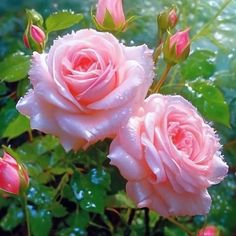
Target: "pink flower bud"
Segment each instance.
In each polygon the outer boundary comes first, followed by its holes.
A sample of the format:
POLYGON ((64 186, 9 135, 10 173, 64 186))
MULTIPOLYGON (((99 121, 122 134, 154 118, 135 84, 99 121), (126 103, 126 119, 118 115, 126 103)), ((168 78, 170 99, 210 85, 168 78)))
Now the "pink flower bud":
POLYGON ((96 17, 95 17, 98 24, 106 28, 110 27, 117 28, 124 27, 126 23, 125 15, 124 14, 123 9, 122 0, 98 0, 96 15, 96 17))
POLYGON ((45 34, 43 30, 37 26, 35 25, 31 25, 30 28, 30 34, 32 38, 36 43, 40 44, 44 42, 45 38, 45 34))
POLYGON ((169 47, 171 48, 175 47, 175 52, 177 57, 181 57, 184 51, 188 48, 190 44, 189 31, 190 29, 188 28, 184 31, 180 31, 173 35, 170 39, 170 43, 169 47))
POLYGON ((176 13, 176 10, 173 8, 169 13, 168 18, 169 26, 170 28, 174 28, 178 21, 178 17, 176 13))
POLYGON ((198 232, 197 236, 218 236, 219 234, 219 230, 217 229, 218 228, 212 225, 209 225, 203 228, 198 232))
POLYGON ((185 29, 187 30, 181 31, 180 31, 170 37, 168 37, 164 44, 163 48, 164 58, 165 59, 167 63, 174 65, 181 61, 185 60, 188 56, 190 51, 190 47, 189 28, 185 29))
POLYGON ((176 12, 176 8, 175 7, 171 7, 173 8, 162 10, 158 16, 157 15, 157 19, 158 27, 160 32, 158 32, 162 35, 168 31, 168 30, 173 29, 176 25, 178 21, 178 17, 176 12))
POLYGON ((13 157, 8 154, 9 153, 4 152, 3 156, 0 160, 0 190, 1 190, 5 192, 17 195, 19 194, 21 189, 22 185, 27 186, 28 186, 29 182, 29 178, 26 169, 18 163, 16 161, 13 157))
POLYGON ((43 52, 41 51, 43 50, 46 38, 44 31, 39 27, 38 26, 33 24, 29 24, 26 29, 23 36, 23 41, 26 47, 39 52, 43 52))

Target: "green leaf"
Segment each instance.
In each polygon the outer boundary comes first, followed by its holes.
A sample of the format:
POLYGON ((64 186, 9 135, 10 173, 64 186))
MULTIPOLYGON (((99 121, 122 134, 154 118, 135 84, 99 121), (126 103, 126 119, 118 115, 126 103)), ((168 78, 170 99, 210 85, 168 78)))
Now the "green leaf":
POLYGON ((231 117, 230 122, 231 120, 231 126, 235 128, 236 126, 236 99, 234 99, 230 104, 231 117))
POLYGON ((199 79, 188 83, 187 82, 182 92, 185 97, 186 98, 192 102, 192 104, 196 106, 201 114, 207 119, 211 121, 220 123, 229 126, 229 121, 230 117, 229 108, 227 104, 224 99, 224 97, 220 90, 215 86, 211 83, 204 80, 199 79))
POLYGON ((23 210, 22 209, 17 207, 15 204, 11 204, 9 208, 8 209, 7 213, 2 219, 1 217, 0 226, 6 231, 10 231, 15 228, 15 227, 21 223, 22 223, 24 216, 23 210))
POLYGON ((48 210, 44 209, 35 210, 37 209, 35 209, 31 206, 28 207, 30 214, 30 224, 31 230, 34 236, 48 236, 52 226, 52 218, 51 214, 48 210))
POLYGON ((28 193, 27 198, 28 196, 28 200, 39 206, 49 206, 53 203, 52 202, 54 195, 54 190, 52 187, 48 187, 40 184, 32 179, 31 180, 31 185, 29 189, 28 188, 28 193))
POLYGON ((0 113, 0 135, 2 135, 10 123, 17 117, 18 113, 15 107, 15 102, 13 100, 9 99, 4 107, 1 108, 0 113))
POLYGON ((110 176, 107 172, 104 172, 106 171, 102 169, 98 169, 94 168, 90 170, 89 175, 91 182, 92 183, 96 185, 100 185, 101 186, 108 189, 111 181, 110 176))
POLYGON ((29 56, 24 55, 22 52, 19 52, 12 54, 6 58, 1 62, 0 63, 0 80, 8 82, 13 82, 18 81, 26 77, 28 73, 30 65, 30 60, 29 56))
POLYGON ((90 188, 85 188, 83 192, 83 197, 80 204, 81 208, 87 211, 97 213, 103 213, 105 205, 105 194, 104 190, 99 188, 100 187, 88 187, 90 188))
POLYGON ((117 208, 121 207, 122 209, 122 207, 135 208, 135 204, 133 202, 130 198, 128 198, 127 194, 122 190, 123 191, 119 191, 117 194, 109 196, 107 200, 107 206, 112 208, 117 207, 117 208))
POLYGON ((182 64, 181 69, 181 73, 184 79, 187 80, 193 80, 199 77, 201 77, 207 79, 214 74, 216 67, 215 62, 216 58, 216 54, 214 52, 207 50, 197 50, 190 55, 186 61, 182 64))
POLYGON ((74 25, 75 24, 77 24, 82 20, 83 16, 82 14, 76 14, 70 11, 60 11, 62 12, 57 12, 49 16, 46 20, 46 25, 47 33, 64 29, 66 29, 74 25))
MULTIPOLYGON (((46 136, 36 138, 31 142, 24 143, 23 145, 17 148, 17 152, 21 157, 23 161, 39 161, 39 160, 37 160, 39 156, 41 156, 46 153, 57 148, 58 144, 58 139, 53 136, 49 135, 44 135, 46 136)), ((51 163, 51 158, 47 158, 47 167, 49 164, 50 161, 51 163)), ((62 151, 61 154, 62 156, 62 151)), ((41 161, 42 161, 41 159, 40 160, 41 161)))
POLYGON ((187 236, 188 234, 184 232, 184 231, 177 227, 165 227, 164 230, 164 235, 167 236, 187 236))
POLYGON ((51 169, 50 168, 50 173, 56 175, 61 175, 67 172, 68 173, 73 173, 73 170, 64 166, 65 167, 56 166, 54 167, 51 169))
POLYGON ((30 86, 29 79, 24 79, 20 81, 19 81, 17 85, 17 97, 20 97, 25 95, 30 86))
POLYGON ((11 139, 16 137, 31 129, 30 128, 29 119, 24 116, 20 114, 19 114, 17 118, 9 124, 3 134, 3 137, 6 138, 11 139))
POLYGON ((71 236, 84 236, 82 235, 86 236, 87 234, 86 230, 79 227, 75 227, 73 228, 69 228, 63 229, 59 232, 58 236, 66 236, 70 235, 71 236))
POLYGON ((0 83, 0 96, 5 95, 8 90, 8 89, 5 83, 1 82, 0 83))
POLYGON ((52 215, 55 217, 63 217, 68 214, 67 210, 66 209, 63 205, 58 202, 54 202, 51 207, 52 215))
POLYGON ((80 203, 81 208, 87 211, 97 213, 103 213, 105 205, 106 197, 106 191, 107 185, 105 184, 104 186, 104 183, 108 183, 106 179, 105 182, 103 178, 94 180, 93 177, 91 180, 91 172, 87 175, 83 175, 76 172, 75 172, 73 176, 70 184, 74 193, 74 196, 80 203), (97 182, 95 183, 91 182, 93 181, 97 182))
POLYGON ((81 210, 77 210, 66 219, 68 220, 66 220, 68 224, 72 227, 78 227, 83 229, 87 227, 89 223, 90 217, 89 218, 89 213, 86 211, 79 209, 81 210))

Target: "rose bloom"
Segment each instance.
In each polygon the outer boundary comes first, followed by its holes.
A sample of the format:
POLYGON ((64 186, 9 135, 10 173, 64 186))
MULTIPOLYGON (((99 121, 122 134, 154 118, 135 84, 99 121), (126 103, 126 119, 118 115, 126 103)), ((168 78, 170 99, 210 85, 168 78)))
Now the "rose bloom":
POLYGON ((211 203, 211 198, 208 193, 207 188, 222 181, 228 170, 228 166, 223 160, 219 151, 221 146, 217 137, 213 129, 207 124, 203 120, 196 110, 190 103, 180 96, 166 96, 155 94, 146 99, 143 106, 138 111, 135 115, 131 117, 126 125, 121 128, 117 136, 111 144, 109 156, 112 165, 115 165, 120 171, 124 178, 128 180, 126 187, 127 192, 129 196, 140 208, 147 207, 158 212, 161 215, 166 217, 172 215, 200 215, 208 213, 211 203))
POLYGON ((126 47, 122 44, 111 34, 98 32, 91 29, 84 29, 65 36, 56 40, 48 53, 40 54, 34 51, 31 67, 29 74, 33 88, 18 102, 17 109, 23 114, 30 117, 31 127, 46 133, 52 134, 59 137, 62 144, 66 150, 72 149, 76 150, 81 147, 86 148, 91 144, 108 137, 113 138, 121 124, 127 120, 135 109, 143 102, 153 78, 153 70, 152 51, 148 49, 146 45, 134 47, 126 47))

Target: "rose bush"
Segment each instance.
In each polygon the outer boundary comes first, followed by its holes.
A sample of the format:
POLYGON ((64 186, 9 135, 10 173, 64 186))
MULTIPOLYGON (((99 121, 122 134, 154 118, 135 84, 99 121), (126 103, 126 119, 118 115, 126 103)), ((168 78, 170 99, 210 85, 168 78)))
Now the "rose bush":
POLYGON ((152 51, 148 49, 146 45, 130 47, 126 47, 122 44, 111 34, 98 32, 91 29, 84 29, 65 36, 56 40, 48 53, 40 54, 34 51, 31 68, 29 74, 33 89, 29 90, 25 97, 20 100, 17 105, 17 109, 23 114, 30 117, 31 127, 38 130, 58 136, 62 144, 66 150, 72 149, 77 150, 81 147, 86 148, 91 144, 108 137, 113 138, 121 124, 125 123, 134 110, 143 102, 153 78, 153 70, 152 51))
POLYGON ((126 188, 128 195, 137 203, 138 207, 148 207, 159 212, 162 216, 177 215, 195 215, 208 213, 211 203, 211 199, 208 193, 207 188, 213 184, 219 183, 224 177, 228 171, 228 167, 221 157, 219 140, 213 129, 204 121, 193 106, 183 98, 179 96, 166 96, 155 94, 146 99, 143 106, 139 110, 136 115, 131 117, 126 125, 121 128, 117 136, 111 144, 109 157, 112 165, 117 166, 122 174, 128 181, 126 188))

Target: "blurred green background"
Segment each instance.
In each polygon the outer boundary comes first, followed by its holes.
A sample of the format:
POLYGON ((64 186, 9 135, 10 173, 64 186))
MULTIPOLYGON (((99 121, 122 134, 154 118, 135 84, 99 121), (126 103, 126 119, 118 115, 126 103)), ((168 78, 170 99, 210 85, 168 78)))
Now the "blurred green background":
MULTIPOLYGON (((115 168, 109 166, 106 156, 109 141, 99 143, 85 152, 73 153, 65 153, 55 138, 36 131, 32 132, 33 140, 27 135, 31 133, 27 119, 20 116, 15 109, 15 105, 19 97, 23 95, 29 86, 27 75, 29 57, 24 56, 25 60, 23 64, 19 63, 11 53, 22 52, 28 56, 32 52, 24 47, 22 37, 26 22, 24 9, 34 9, 41 13, 45 18, 54 12, 66 9, 70 9, 76 13, 84 13, 84 19, 78 24, 66 30, 50 34, 48 48, 54 38, 67 32, 86 27, 93 27, 90 18, 91 7, 95 8, 96 0, 83 1, 69 0, 46 1, 40 0, 29 1, 25 0, 0 0, 0 142, 4 145, 11 145, 11 150, 28 166, 31 182, 27 194, 32 234, 36 236, 57 235, 161 235, 169 236, 180 235, 188 235, 181 228, 154 213, 135 209, 133 204, 124 193, 125 182, 115 168), (6 62, 10 57, 12 61, 12 65, 6 62)), ((128 45, 134 45, 146 43, 149 47, 154 48, 157 34, 156 15, 164 8, 175 4, 179 11, 180 18, 177 28, 182 29, 189 27, 192 40, 191 54, 186 61, 174 67, 170 72, 167 83, 162 88, 161 92, 171 94, 181 94, 192 102, 204 117, 217 131, 223 145, 222 149, 225 159, 230 166, 228 177, 220 184, 209 189, 213 200, 212 208, 208 216, 184 217, 178 218, 178 222, 186 227, 195 235, 198 230, 205 225, 212 224, 218 227, 223 235, 236 235, 236 95, 236 0, 220 0, 211 1, 199 0, 180 0, 176 1, 164 0, 124 0, 124 8, 127 15, 137 15, 138 17, 128 30, 119 37, 128 45)), ((17 197, 0 198, 0 235, 26 235, 25 215, 21 199, 17 197)), ((163 68, 163 63, 161 59, 156 70, 157 77, 159 77, 163 68)))

